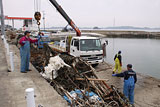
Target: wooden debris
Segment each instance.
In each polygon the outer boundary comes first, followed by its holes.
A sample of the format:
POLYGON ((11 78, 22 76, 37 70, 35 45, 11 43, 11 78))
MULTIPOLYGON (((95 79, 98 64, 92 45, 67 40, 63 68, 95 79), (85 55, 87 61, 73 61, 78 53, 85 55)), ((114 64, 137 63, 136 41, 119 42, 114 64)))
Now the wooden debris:
POLYGON ((32 63, 35 64, 36 68, 42 68, 37 70, 39 70, 39 72, 44 72, 44 67, 47 66, 49 61, 50 57, 53 57, 58 54, 63 60, 63 61, 71 67, 64 66, 57 71, 58 76, 55 78, 53 78, 53 72, 52 75, 52 80, 48 79, 47 80, 61 96, 67 96, 71 102, 75 102, 70 104, 72 106, 83 106, 87 107, 94 106, 106 106, 106 105, 114 107, 129 107, 129 101, 125 98, 123 94, 117 90, 114 86, 110 86, 105 82, 110 80, 106 79, 99 79, 95 74, 94 68, 89 64, 87 62, 80 58, 74 57, 66 53, 58 53, 54 51, 49 47, 46 45, 40 54, 40 55, 37 54, 37 52, 35 56, 33 50, 31 54, 32 63), (77 90, 77 89, 80 90, 81 95, 82 93, 81 97, 72 98, 69 94, 71 92, 77 90), (99 98, 100 99, 93 102, 94 101, 91 101, 89 94, 91 92, 92 92, 96 94, 99 98), (40 56, 41 55, 42 62, 37 58, 37 56, 40 56), (35 63, 36 61, 36 65, 35 63))
MULTIPOLYGON (((109 79, 100 79, 88 78, 88 80, 93 81, 109 81, 109 79)), ((83 78, 76 78, 76 80, 86 80, 83 78)))

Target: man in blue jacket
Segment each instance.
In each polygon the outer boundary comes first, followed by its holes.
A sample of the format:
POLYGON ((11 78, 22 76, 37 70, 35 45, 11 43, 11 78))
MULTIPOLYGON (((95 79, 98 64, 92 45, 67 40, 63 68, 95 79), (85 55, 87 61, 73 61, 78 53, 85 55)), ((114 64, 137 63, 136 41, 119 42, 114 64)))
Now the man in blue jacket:
POLYGON ((137 81, 137 79, 136 72, 132 70, 132 66, 133 65, 129 64, 127 66, 127 71, 121 72, 123 73, 116 74, 112 74, 112 76, 123 77, 124 77, 124 83, 123 92, 125 96, 129 99, 131 105, 134 105, 134 92, 135 84, 137 81))

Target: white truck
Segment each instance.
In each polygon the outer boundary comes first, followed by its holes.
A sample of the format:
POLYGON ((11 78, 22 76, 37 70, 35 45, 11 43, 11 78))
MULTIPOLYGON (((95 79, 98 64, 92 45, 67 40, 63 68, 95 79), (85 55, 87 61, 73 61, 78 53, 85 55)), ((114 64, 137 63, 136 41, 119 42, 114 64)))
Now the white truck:
POLYGON ((66 40, 61 40, 59 44, 50 44, 49 46, 54 50, 61 52, 67 52, 71 55, 77 57, 81 57, 89 63, 93 65, 97 65, 102 62, 103 62, 103 51, 100 39, 97 37, 90 37, 86 36, 74 37, 68 36, 64 39, 66 40))

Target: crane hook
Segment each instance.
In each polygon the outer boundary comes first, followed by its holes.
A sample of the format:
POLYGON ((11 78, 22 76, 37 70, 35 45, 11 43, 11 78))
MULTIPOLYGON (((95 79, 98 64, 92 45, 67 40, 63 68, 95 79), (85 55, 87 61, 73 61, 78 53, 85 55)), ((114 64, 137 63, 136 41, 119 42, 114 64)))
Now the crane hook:
POLYGON ((34 16, 37 21, 39 21, 41 18, 41 13, 39 12, 35 12, 34 16))
POLYGON ((35 12, 34 16, 37 21, 37 23, 39 31, 40 33, 40 25, 41 13, 39 12, 35 12))

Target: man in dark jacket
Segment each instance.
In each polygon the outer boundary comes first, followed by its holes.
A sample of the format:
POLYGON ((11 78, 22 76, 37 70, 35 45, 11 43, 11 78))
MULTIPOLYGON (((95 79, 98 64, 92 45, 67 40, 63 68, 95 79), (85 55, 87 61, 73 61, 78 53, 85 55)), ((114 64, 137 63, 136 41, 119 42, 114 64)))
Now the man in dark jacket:
POLYGON ((129 99, 131 105, 135 104, 134 103, 134 92, 135 84, 137 81, 136 71, 135 73, 132 69, 132 65, 130 64, 128 64, 127 67, 127 71, 121 72, 123 73, 116 74, 112 74, 112 76, 123 77, 124 77, 124 83, 123 92, 125 96, 129 99))

